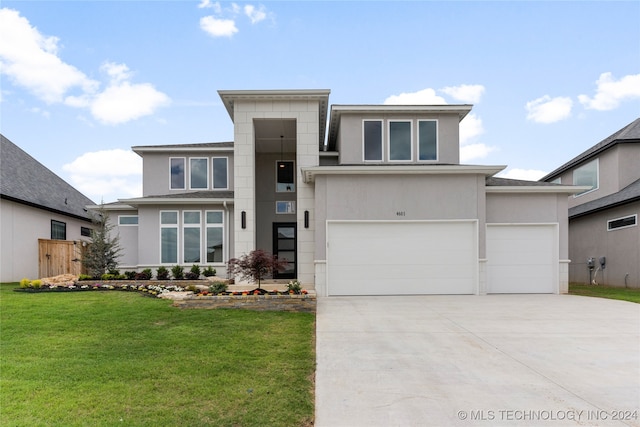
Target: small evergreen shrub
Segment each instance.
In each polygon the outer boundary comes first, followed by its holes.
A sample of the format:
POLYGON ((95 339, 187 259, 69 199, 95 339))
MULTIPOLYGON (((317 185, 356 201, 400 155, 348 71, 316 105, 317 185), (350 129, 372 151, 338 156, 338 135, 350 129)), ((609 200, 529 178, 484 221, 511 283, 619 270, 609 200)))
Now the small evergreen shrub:
POLYGON ((157 271, 156 278, 159 280, 168 280, 169 276, 169 271, 166 267, 162 266, 157 269, 157 271))
POLYGON ((134 280, 136 276, 137 273, 134 271, 125 271, 124 275, 127 280, 134 280))
POLYGON ((228 285, 226 283, 222 282, 217 282, 209 286, 209 291, 214 294, 218 294, 226 292, 227 290, 228 285))
POLYGON ((79 281, 84 281, 93 280, 93 277, 89 275, 85 274, 80 274, 78 278, 79 281))
POLYGON ((101 275, 101 280, 106 281, 111 280, 115 280, 116 278, 117 277, 113 274, 107 273, 101 275))
POLYGON ((202 274, 206 277, 211 277, 216 275, 216 269, 215 269, 210 266, 207 267, 207 268, 203 270, 202 274))
POLYGON ((199 266, 197 265, 193 265, 190 270, 190 271, 186 273, 185 277, 189 280, 196 280, 200 278, 201 271, 199 266))
POLYGON ((173 267, 172 268, 171 270, 173 278, 177 280, 181 280, 184 279, 184 270, 182 266, 177 265, 173 267))
POLYGON ((200 292, 196 286, 197 285, 191 285, 187 286, 186 290, 189 291, 196 293, 200 292))
POLYGON ((135 279, 138 280, 150 280, 152 277, 152 273, 151 269, 144 269, 143 271, 136 274, 135 279))

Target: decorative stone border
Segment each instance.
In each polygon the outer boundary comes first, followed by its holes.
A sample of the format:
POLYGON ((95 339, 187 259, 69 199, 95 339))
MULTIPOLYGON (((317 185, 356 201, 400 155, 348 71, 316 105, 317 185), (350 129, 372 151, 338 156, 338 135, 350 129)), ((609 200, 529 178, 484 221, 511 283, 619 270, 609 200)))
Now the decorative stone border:
POLYGON ((173 306, 181 308, 190 309, 196 308, 203 309, 231 308, 264 311, 316 312, 316 296, 308 294, 306 295, 228 295, 202 296, 188 295, 183 298, 174 300, 173 306))

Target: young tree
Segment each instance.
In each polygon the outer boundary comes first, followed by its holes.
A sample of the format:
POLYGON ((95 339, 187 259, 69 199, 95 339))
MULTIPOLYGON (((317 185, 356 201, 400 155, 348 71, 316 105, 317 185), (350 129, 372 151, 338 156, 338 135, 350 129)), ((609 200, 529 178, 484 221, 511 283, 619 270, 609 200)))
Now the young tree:
POLYGON ((119 236, 112 237, 111 232, 114 227, 109 221, 109 216, 103 204, 97 211, 91 214, 94 227, 91 232, 91 239, 88 243, 82 262, 89 274, 93 277, 98 278, 110 270, 115 269, 122 252, 119 242, 119 236))
POLYGON ((275 271, 281 271, 287 266, 287 261, 278 259, 276 256, 262 250, 255 250, 238 258, 234 258, 228 261, 228 270, 230 275, 237 275, 252 282, 257 282, 260 290, 260 281, 275 271))

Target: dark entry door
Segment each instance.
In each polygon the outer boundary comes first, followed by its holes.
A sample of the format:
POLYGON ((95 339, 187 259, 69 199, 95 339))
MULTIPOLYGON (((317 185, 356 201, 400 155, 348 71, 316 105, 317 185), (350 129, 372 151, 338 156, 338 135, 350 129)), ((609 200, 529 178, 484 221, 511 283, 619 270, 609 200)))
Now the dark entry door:
POLYGON ((273 223, 273 254, 279 258, 277 259, 285 259, 288 263, 284 270, 279 272, 274 272, 274 279, 292 279, 296 278, 297 271, 296 254, 297 249, 296 228, 296 223, 273 223))

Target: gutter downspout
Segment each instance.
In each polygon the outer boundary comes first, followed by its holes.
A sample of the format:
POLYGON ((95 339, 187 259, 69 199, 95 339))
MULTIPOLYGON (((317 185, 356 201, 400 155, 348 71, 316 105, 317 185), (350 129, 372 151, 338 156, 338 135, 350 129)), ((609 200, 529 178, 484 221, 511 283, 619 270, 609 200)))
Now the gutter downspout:
POLYGON ((224 223, 225 227, 225 232, 224 230, 225 238, 225 242, 224 247, 225 247, 223 259, 225 259, 229 260, 229 239, 230 235, 229 226, 229 211, 226 200, 223 201, 223 206, 225 213, 224 223))

